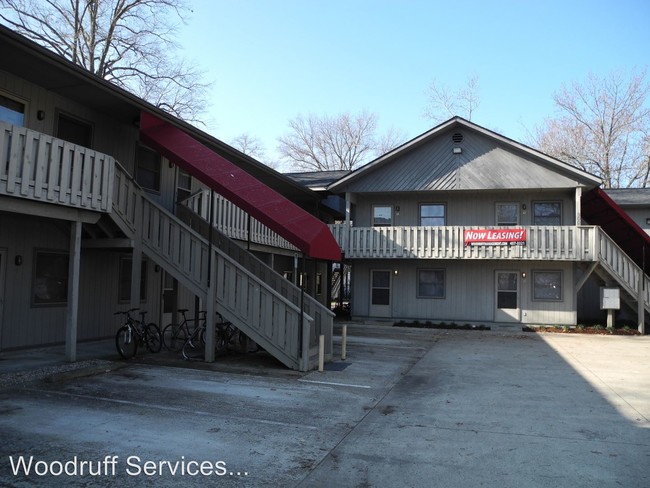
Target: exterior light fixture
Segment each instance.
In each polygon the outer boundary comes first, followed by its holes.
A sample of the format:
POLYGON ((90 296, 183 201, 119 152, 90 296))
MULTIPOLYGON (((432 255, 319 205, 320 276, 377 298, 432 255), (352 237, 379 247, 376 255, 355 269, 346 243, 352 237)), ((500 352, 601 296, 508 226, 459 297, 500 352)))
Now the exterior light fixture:
POLYGON ((396 268, 394 271, 394 275, 397 276, 399 272, 396 268))
POLYGON ((16 266, 18 266, 22 265, 23 261, 23 259, 22 255, 16 255, 15 258, 14 262, 16 266))
POLYGON ((453 147, 453 154, 461 154, 462 152, 462 148, 460 147, 453 147))
POLYGON ((521 273, 522 279, 525 279, 527 275, 526 276, 526 272, 523 272, 521 273))
POLYGON ((40 122, 41 121, 45 119, 45 114, 44 110, 38 110, 37 113, 37 118, 40 122))

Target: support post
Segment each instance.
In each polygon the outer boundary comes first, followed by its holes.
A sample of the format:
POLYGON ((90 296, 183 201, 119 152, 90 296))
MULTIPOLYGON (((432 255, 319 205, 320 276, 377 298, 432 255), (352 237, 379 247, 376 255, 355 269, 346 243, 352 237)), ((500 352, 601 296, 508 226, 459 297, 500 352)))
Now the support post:
POLYGON ((323 334, 319 335, 319 342, 318 363, 318 368, 319 372, 323 372, 324 370, 324 359, 325 337, 323 334))
MULTIPOLYGON (((204 360, 207 362, 215 362, 216 331, 216 326, 215 322, 216 318, 216 286, 217 282, 216 275, 217 264, 215 261, 212 265, 208 279, 206 306, 206 323, 205 346, 205 355, 204 360)), ((210 247, 209 251, 210 255, 214 253, 212 247, 210 247)))
POLYGON ((301 313, 301 356, 299 360, 300 367, 300 371, 305 372, 309 370, 309 355, 310 347, 309 349, 310 327, 310 320, 301 313))
POLYGON ((341 356, 341 360, 345 360, 347 356, 347 325, 343 325, 342 328, 342 335, 341 356))
POLYGON ((637 297, 637 318, 638 330, 640 334, 645 335, 645 274, 643 268, 639 274, 639 279, 637 297))
POLYGON ((68 278, 68 298, 66 318, 66 347, 65 345, 66 359, 69 362, 75 362, 77 358, 76 349, 77 343, 78 313, 80 282, 80 263, 82 223, 79 221, 71 222, 70 248, 68 278))
POLYGON ((130 308, 137 308, 140 304, 140 290, 142 263, 142 229, 143 207, 142 198, 136 197, 134 226, 136 230, 136 234, 134 237, 134 241, 132 253, 131 279, 130 300, 130 308))

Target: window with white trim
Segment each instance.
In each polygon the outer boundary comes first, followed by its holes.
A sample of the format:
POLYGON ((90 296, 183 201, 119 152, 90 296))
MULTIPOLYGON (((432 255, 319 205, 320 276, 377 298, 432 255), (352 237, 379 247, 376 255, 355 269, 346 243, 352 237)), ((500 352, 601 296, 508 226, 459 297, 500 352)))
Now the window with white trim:
POLYGON ((553 226, 557 226, 561 225, 562 203, 558 201, 553 202, 533 202, 533 225, 553 226))
POLYGON ((63 305, 67 304, 69 254, 65 252, 51 251, 35 251, 35 259, 32 283, 32 306, 50 306, 63 305))
POLYGON ((25 104, 16 100, 0 94, 0 120, 16 126, 24 126, 25 120, 25 104))
POLYGON ((160 193, 161 185, 161 156, 156 152, 142 145, 138 145, 136 158, 136 181, 145 189, 160 193))
POLYGON ((519 203, 496 203, 496 226, 515 226, 519 224, 519 203))
POLYGON ((562 286, 562 271, 548 271, 533 271, 533 299, 539 301, 563 301, 562 286))
POLYGON ((426 203, 424 204, 420 204, 420 226, 442 226, 446 225, 446 204, 442 203, 426 203))
POLYGON ((77 145, 87 148, 92 148, 93 129, 92 125, 89 123, 67 114, 59 113, 57 120, 57 130, 56 137, 77 145))
POLYGON ((392 226, 392 206, 382 205, 373 205, 372 210, 372 226, 392 226))
POLYGON ((445 298, 445 273, 444 269, 419 269, 417 272, 417 298, 445 298))

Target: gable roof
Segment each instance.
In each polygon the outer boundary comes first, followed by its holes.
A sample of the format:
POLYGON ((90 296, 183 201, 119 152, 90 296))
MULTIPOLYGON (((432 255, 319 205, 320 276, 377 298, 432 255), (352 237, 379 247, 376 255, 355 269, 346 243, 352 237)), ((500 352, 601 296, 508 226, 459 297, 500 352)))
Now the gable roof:
POLYGON ((337 181, 351 172, 350 170, 328 170, 326 171, 298 172, 288 173, 283 173, 288 177, 297 182, 315 191, 324 191, 328 186, 337 181))
POLYGON ((327 189, 334 192, 350 191, 415 191, 496 188, 513 188, 548 187, 550 180, 553 187, 598 186, 603 182, 595 176, 529 147, 456 116, 398 147, 333 183, 327 189), (453 139, 457 130, 464 136, 469 133, 475 140, 460 143, 453 139), (399 180, 399 184, 387 182, 390 178, 399 180), (456 147, 461 153, 453 152, 456 147), (495 163, 502 167, 500 172, 495 163), (399 169, 393 166, 399 164, 399 169))

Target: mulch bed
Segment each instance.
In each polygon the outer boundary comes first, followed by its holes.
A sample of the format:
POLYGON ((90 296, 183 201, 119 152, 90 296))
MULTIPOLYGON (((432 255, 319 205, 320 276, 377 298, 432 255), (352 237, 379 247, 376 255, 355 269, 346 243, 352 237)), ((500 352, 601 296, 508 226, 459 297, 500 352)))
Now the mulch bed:
POLYGON ((536 326, 538 327, 522 326, 522 331, 527 332, 542 333, 540 332, 549 333, 576 334, 609 335, 641 335, 637 329, 620 327, 618 328, 608 329, 603 327, 591 326, 576 327, 572 326, 568 327, 558 326, 536 326))
POLYGON ((442 323, 422 322, 415 321, 413 322, 407 322, 401 321, 393 324, 394 327, 405 327, 422 328, 433 329, 456 330, 492 330, 489 326, 482 325, 466 324, 461 325, 453 323, 448 324, 443 322, 442 323))

